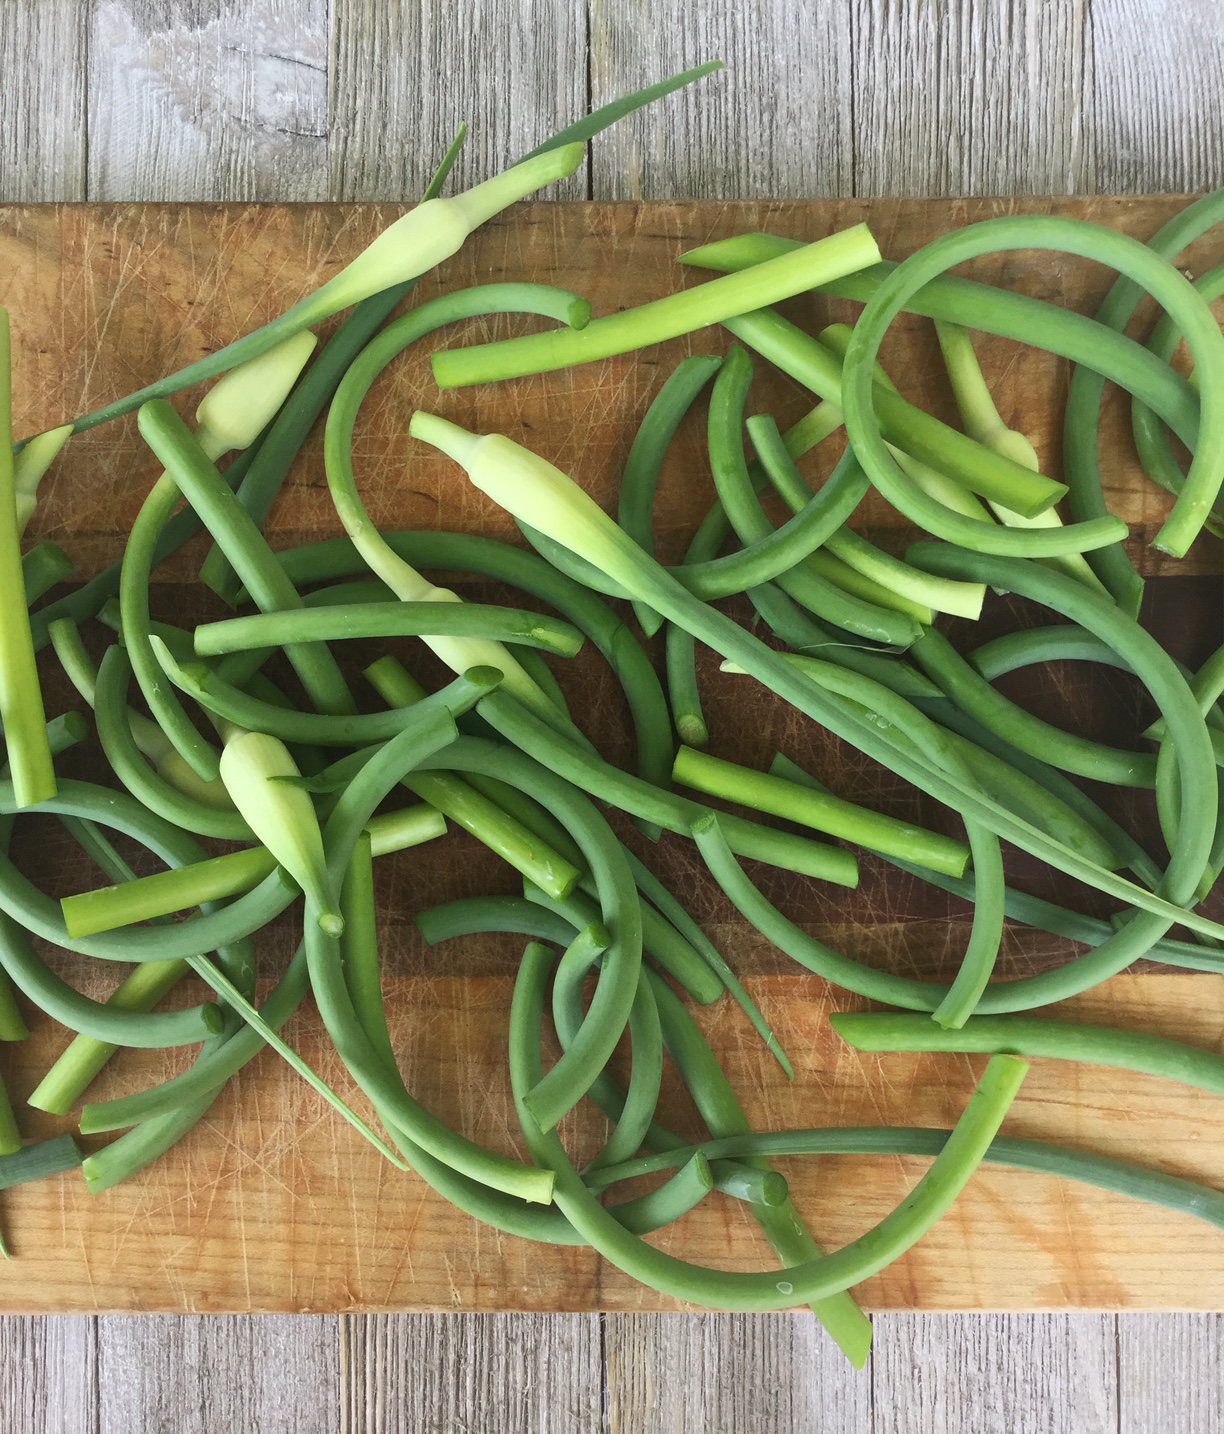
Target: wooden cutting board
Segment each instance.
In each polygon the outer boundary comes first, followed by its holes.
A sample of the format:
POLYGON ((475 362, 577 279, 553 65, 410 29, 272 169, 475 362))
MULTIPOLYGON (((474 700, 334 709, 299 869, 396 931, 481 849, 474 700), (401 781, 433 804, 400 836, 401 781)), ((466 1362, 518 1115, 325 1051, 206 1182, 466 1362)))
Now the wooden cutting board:
MULTIPOLYGON (((234 1080, 194 1133, 138 1179, 94 1199, 75 1173, 0 1196, 0 1217, 16 1257, 0 1287, 2 1311, 640 1310, 674 1307, 583 1250, 541 1248, 479 1226, 382 1161, 268 1052, 234 1080)), ((0 300, 13 314, 18 431, 46 428, 182 365, 278 313, 345 263, 401 209, 390 206, 53 206, 0 208, 0 300)), ((940 1310, 1218 1308, 1221 1276, 1220 1234, 1201 1222, 1082 1187, 996 1168, 981 1171, 943 1222, 908 1255, 857 1291, 866 1307, 940 1310)), ((421 297, 472 282, 532 278, 583 292, 600 315, 693 282, 673 265, 678 250, 748 228, 808 238, 866 219, 888 257, 900 258, 953 225, 1018 210, 1075 214, 1147 237, 1181 206, 1177 197, 1126 199, 527 205, 487 228, 418 291, 421 297)), ((512 538, 507 518, 467 485, 452 465, 405 436, 415 406, 523 439, 609 501, 635 425, 660 380, 683 353, 725 346, 715 330, 632 357, 508 385, 438 394, 420 349, 387 373, 364 408, 355 448, 361 488, 380 527, 452 527, 512 538)), ((736 916, 676 836, 643 850, 743 975, 796 1065, 788 1085, 736 1008, 724 1000, 698 1016, 757 1128, 891 1123, 947 1126, 956 1119, 983 1061, 953 1056, 859 1057, 830 1035, 826 1013, 863 1004, 797 969, 736 916)), ((440 899, 514 889, 513 874, 460 834, 380 864, 378 883, 391 1028, 410 1088, 445 1120, 502 1150, 516 1147, 502 1050, 518 938, 477 938, 425 949, 410 917, 440 899)), ((1004 1129, 1218 1181, 1219 1102, 1157 1078, 1036 1061, 1004 1129)), ((964 944, 966 909, 865 858, 857 894, 754 869, 768 895, 830 945, 908 974, 944 975, 964 944)), ((55 538, 88 576, 116 556, 154 473, 130 419, 76 438, 50 476, 31 538, 55 538)), ((715 751, 761 765, 781 746, 846 794, 938 826, 942 815, 774 701, 706 663, 715 751)), ((1102 456, 1111 505, 1128 519, 1162 624, 1191 661, 1219 642, 1210 576, 1219 572, 1219 543, 1203 538, 1176 573, 1147 546, 1168 501, 1136 472, 1122 403, 1107 399, 1102 456)), ((816 1236, 830 1248, 855 1237, 889 1210, 925 1168, 917 1159, 780 1160, 816 1236)), ((1053 1014, 1156 1031, 1213 1049, 1221 1035, 1219 981, 1197 975, 1121 976, 1053 1014)), ((985 338, 979 348, 1006 421, 1029 432, 1053 476, 1066 363, 985 338)), ((742 1206, 715 1196, 659 1238, 673 1254, 736 1270, 769 1258, 742 1206)), ((1099 269, 1026 251, 980 261, 965 272, 1091 312, 1110 281, 1099 269)), ((675 556, 709 497, 698 416, 681 433, 659 493, 660 551, 675 556)), ((909 396, 945 418, 954 418, 929 323, 899 322, 882 356, 909 396)), ((312 440, 268 526, 278 547, 338 532, 312 440)), ((602 663, 585 653, 558 672, 580 718, 615 760, 630 760, 615 691, 602 663)), ((1102 702, 1132 735, 1146 720, 1123 685, 1094 691, 1056 671, 1032 698, 1044 714, 1073 724, 1098 721, 1102 702)), ((0 1064, 29 1136, 72 1128, 20 1104, 65 1041, 38 1019, 30 1041, 0 1050, 0 1064)), ((58 893, 92 884, 47 819, 32 818, 19 852, 58 893)), ((179 1053, 125 1052, 96 1083, 96 1099, 138 1089, 182 1067, 179 1053)), ((157 605, 171 619, 213 611, 189 587, 204 551, 197 542, 160 570, 157 605)), ((1008 931, 1000 971, 1016 976, 1067 958, 1069 944, 1019 929, 1008 931)), ((302 1012, 286 1032, 305 1057, 342 1090, 347 1082, 313 1015, 302 1012)), ((762 371, 752 402, 788 423, 811 404, 791 382, 762 371)), ((881 500, 868 499, 855 523, 898 552, 913 534, 881 500)), ((91 995, 105 994, 108 973, 61 955, 58 967, 91 995)), ((852 306, 806 299, 791 308, 807 324, 852 317, 852 306)), ((439 342, 469 342, 524 326, 502 319, 468 323, 439 342)), ((273 974, 295 940, 288 921, 265 938, 260 957, 273 974)), ((699 1130, 687 1099, 669 1085, 663 1103, 679 1129, 699 1130)), ((592 1119, 565 1128, 579 1154, 600 1128, 592 1119)), ((1060 890, 1012 853, 1017 881, 1060 890)), ((87 749, 70 755, 64 770, 97 772, 87 749)), ((1215 261, 1205 243, 1185 261, 1196 274, 1215 261)), ((53 711, 72 700, 52 676, 53 711)))

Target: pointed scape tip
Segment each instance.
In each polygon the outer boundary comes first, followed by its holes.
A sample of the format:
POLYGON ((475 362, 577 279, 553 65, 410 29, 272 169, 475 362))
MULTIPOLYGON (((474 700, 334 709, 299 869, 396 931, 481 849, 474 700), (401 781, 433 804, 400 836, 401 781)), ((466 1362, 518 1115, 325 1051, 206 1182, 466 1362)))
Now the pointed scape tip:
POLYGON ((581 164, 585 154, 586 146, 584 142, 576 141, 559 147, 553 153, 556 163, 556 171, 559 178, 571 176, 581 164))
POLYGON ((409 426, 409 434, 436 447, 467 469, 476 447, 482 441, 483 435, 474 434, 456 424, 439 416, 418 410, 412 416, 409 426))

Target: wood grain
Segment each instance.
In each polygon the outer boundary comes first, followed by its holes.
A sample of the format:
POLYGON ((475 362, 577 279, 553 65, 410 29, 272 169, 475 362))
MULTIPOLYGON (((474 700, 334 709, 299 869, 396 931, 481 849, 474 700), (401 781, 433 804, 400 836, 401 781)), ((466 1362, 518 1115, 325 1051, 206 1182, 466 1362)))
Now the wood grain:
POLYGON ((691 1429, 717 1429, 722 1434, 759 1434, 764 1431, 829 1429, 842 1434, 867 1434, 872 1428, 872 1383, 854 1372, 812 1319, 793 1315, 736 1316, 707 1314, 681 1319, 673 1315, 608 1315, 606 1329, 609 1434, 637 1434, 648 1429, 663 1434, 682 1434, 691 1429))
POLYGON ((1162 1316, 1132 1315, 1118 1316, 1118 1434, 1149 1434, 1165 1430, 1194 1430, 1198 1434, 1219 1434, 1224 1424, 1220 1401, 1222 1321, 1219 1316, 1209 1317, 1174 1314, 1162 1316))
POLYGON ((1137 188, 1180 189, 1191 174, 1204 190, 1221 184, 1221 14, 1218 6, 1177 4, 1177 0, 1093 0, 1090 9, 1091 82, 1086 95, 1084 123, 1092 136, 1096 187, 1102 192, 1135 192, 1137 188))
MULTIPOLYGON (((333 1312, 397 1310, 636 1311, 679 1307, 606 1266, 587 1249, 538 1247, 474 1224, 410 1176, 396 1174, 281 1064, 266 1054, 241 1073, 192 1135, 141 1176, 100 1198, 88 1197, 78 1176, 11 1192, 6 1201, 19 1259, 0 1290, 0 1310, 333 1312)), ((1138 1207, 1103 1192, 994 1168, 980 1173, 948 1216, 911 1253, 859 1288, 866 1306, 877 1309, 1136 1309, 1217 1307, 1220 1278, 1220 1235, 1201 1221, 1138 1207)), ((789 975, 751 978, 749 986, 797 1066, 794 1085, 766 1069, 757 1040, 737 1011, 723 1003, 699 1012, 700 1023, 757 1129, 783 1129, 813 1124, 951 1124, 962 1109, 982 1060, 918 1055, 861 1058, 840 1045, 825 1023, 828 1010, 856 1005, 815 978, 789 975)), ((386 975, 393 1036, 411 1090, 444 1120, 496 1149, 515 1149, 502 1054, 512 975, 451 976, 471 942, 430 953, 436 975, 386 975)), ((1143 1162, 1209 1182, 1216 1176, 1218 1105, 1208 1096, 1155 1078, 1035 1061, 1005 1130, 1143 1162)), ((893 1207, 925 1167, 921 1160, 830 1158, 779 1161, 820 1239, 832 1248, 856 1237, 893 1207)), ((1166 1032, 1210 1049, 1220 1038, 1220 1015, 1208 976, 1123 977, 1058 1008, 1066 1017, 1166 1032)), ((757 1268, 764 1252, 742 1207, 713 1196, 664 1237, 671 1253, 730 1269, 757 1268)), ((6 1080, 17 1101, 30 1089, 60 1042, 42 1021, 31 1040, 6 1053, 6 1080)), ((130 1053, 99 1081, 99 1096, 136 1090, 179 1067, 173 1053, 130 1053)), ((326 1079, 347 1091, 343 1069, 314 1018, 302 1013, 287 1038, 326 1079)), ((690 1108, 670 1077, 662 1110, 682 1130, 694 1130, 690 1108)), ((585 1117, 564 1127, 572 1150, 589 1150, 600 1124, 585 1117)), ((25 1116, 30 1133, 66 1127, 66 1123, 25 1116)), ((508 965, 521 941, 501 942, 508 965)), ((96 990, 87 972, 73 972, 85 990, 96 990)))
POLYGON ((342 1352, 350 1377, 343 1434, 439 1434, 456 1429, 468 1434, 501 1434, 508 1430, 530 1430, 534 1434, 560 1434, 603 1427, 602 1332, 599 1316, 451 1314, 353 1317, 344 1318, 342 1352))
MULTIPOLYGON (((449 7, 415 3, 384 4, 377 0, 345 0, 333 5, 333 65, 352 80, 334 91, 330 132, 330 198, 403 201, 419 196, 462 121, 469 125, 469 139, 455 169, 455 182, 463 188, 496 172, 581 115, 586 107, 586 21, 582 6, 542 0, 475 0, 458 11, 449 7), (531 74, 530 84, 514 83, 515 75, 531 74)), ((574 199, 588 196, 585 168, 556 189, 558 198, 574 199)))
POLYGON ((276 1320, 161 1317, 147 1322, 109 1316, 97 1320, 98 1434, 127 1434, 137 1430, 151 1434, 210 1434, 224 1428, 261 1434, 292 1430, 297 1434, 334 1434, 339 1428, 338 1320, 317 1316, 295 1320, 276 1320))
POLYGON ((852 9, 844 4, 791 3, 787 0, 745 0, 729 5, 693 5, 684 0, 652 0, 651 4, 593 0, 590 7, 591 103, 597 106, 653 80, 719 57, 727 63, 725 70, 618 124, 592 146, 592 196, 601 199, 664 199, 682 195, 701 199, 802 198, 852 194, 851 125, 853 111, 850 33, 852 9))
POLYGON ((35 1318, 18 1316, 0 1319, 0 1375, 4 1382, 4 1397, 0 1404, 0 1430, 5 1434, 96 1434, 98 1425, 97 1348, 97 1320, 88 1316, 58 1316, 35 1318))
POLYGON ((122 0, 102 0, 93 9, 90 33, 88 195, 165 200, 272 200, 288 193, 302 200, 327 198, 328 108, 327 0, 242 0, 219 7, 205 0, 165 7, 122 0), (140 146, 130 144, 133 133, 143 136, 140 146))
MULTIPOLYGON (((1220 161, 1218 42, 1198 45, 1164 41, 1196 27, 1215 37, 1219 6, 1204 0, 1155 7, 1152 0, 1123 6, 1094 0, 1085 38, 1089 90, 1080 92, 1075 61, 1057 48, 1040 57, 1046 87, 1029 100, 1022 87, 973 92, 974 111, 949 112, 934 89, 914 88, 905 126, 857 141, 873 144, 873 164, 891 192, 917 192, 919 171, 959 192, 971 192, 973 173, 944 176, 932 156, 913 154, 910 131, 927 135, 930 147, 946 146, 950 130, 1005 115, 997 140, 1006 160, 992 167, 1005 192, 1058 190, 1053 171, 1030 172, 1035 152, 1024 136, 1045 126, 1048 111, 1065 115, 1068 128, 1085 132, 1084 167, 1074 182, 1083 190, 1199 190, 1219 181, 1220 161), (1033 108, 1002 109, 1015 95, 1033 108), (1162 142, 1148 143, 1159 122, 1162 142)), ((3 52, 17 59, 0 94, 0 200, 84 198, 84 61, 61 65, 61 28, 47 17, 65 17, 69 34, 86 34, 91 0, 7 0, 0 8, 3 52)), ((1132 1316, 1135 1334, 1121 1346, 1123 1385, 1138 1366, 1148 1371, 1150 1395, 1127 1434, 1218 1430, 1218 1320, 1132 1316), (1159 1379, 1170 1348, 1190 1356, 1186 1380, 1159 1379)), ((790 169, 806 169, 840 112, 824 66, 779 66, 771 71, 771 81, 785 91, 770 103, 795 110, 805 120, 799 132, 773 131, 775 163, 746 172, 744 197, 785 191, 790 169)), ((696 113, 687 136, 696 163, 676 166, 673 197, 699 197, 698 171, 718 182, 720 164, 730 164, 756 131, 754 109, 745 110, 746 132, 733 130, 712 104, 696 113)), ((696 5, 678 9, 664 33, 643 23, 641 64, 686 42, 697 58, 699 41, 725 54, 718 27, 736 25, 736 6, 696 5)), ((391 87, 365 137, 372 159, 352 145, 331 182, 348 181, 364 164, 374 176, 389 161, 378 158, 384 132, 393 143, 420 131, 419 99, 409 90, 391 87)), ((330 79, 338 110, 369 85, 371 52, 358 35, 349 47, 332 49, 330 79)), ((556 32, 549 26, 522 52, 523 68, 508 77, 508 88, 533 96, 552 62, 556 32)), ((31 1348, 33 1382, 51 1385, 80 1371, 78 1349, 65 1350, 52 1338, 31 1348)), ((212 142, 221 166, 248 142, 249 109, 212 113, 212 142)), ((1050 1316, 1020 1331, 1031 1368, 1043 1368, 1065 1334, 1060 1319, 1050 1316)), ((299 169, 270 166, 259 178, 262 193, 286 202, 316 196, 299 169)), ((2 1417, 21 1430, 39 1427, 13 1381, 27 1368, 6 1357, 2 1417)), ((173 145, 163 145, 155 168, 145 167, 147 191, 123 194, 142 199, 163 195, 184 169, 173 145)), ((386 11, 369 0, 331 0, 333 27, 373 28, 386 11)), ((983 25, 944 22, 950 72, 979 63, 966 43, 983 25)), ((712 1434, 724 1413, 752 1400, 751 1383, 723 1387, 723 1401, 709 1404, 712 1434)), ((896 1338, 903 1359, 910 1325, 901 1317, 876 1317, 877 1351, 896 1338)), ((152 27, 174 27, 175 18, 159 0, 131 0, 130 10, 152 27)), ((432 89, 454 108, 447 121, 475 113, 475 97, 450 84, 432 89)), ((415 188, 368 190, 332 187, 331 197, 412 199, 415 188)), ((458 28, 454 68, 482 87, 486 69, 463 63, 468 31, 458 28)), ((899 31, 909 25, 908 5, 887 5, 877 11, 880 28, 899 31)), ((655 1340, 685 1344, 687 1321, 671 1318, 655 1326, 655 1340)), ((859 67, 854 80, 868 89, 889 87, 894 77, 859 67)), ((932 1346, 937 1365, 920 1376, 931 1378, 959 1332, 949 1316, 943 1346, 932 1346)), ((114 134, 113 145, 137 153, 149 143, 145 133, 114 134)), ((854 153, 837 172, 835 193, 851 193, 854 153)), ((971 1397, 962 1423, 947 1434, 977 1434, 979 1426, 971 1397)), ((980 0, 967 10, 1005 15, 1018 9, 980 0)), ((809 1376, 803 1363, 792 1374, 799 1387, 809 1376)), ((93 199, 121 197, 102 188, 90 189, 93 199)), ((90 63, 105 68, 107 54, 94 51, 90 63)), ((54 1322, 38 1319, 29 1324, 46 1332, 54 1322)), ((1037 16, 1063 8, 1034 4, 1037 16)), ((756 1320, 728 1320, 746 1331, 756 1320)), ((396 44, 397 36, 382 32, 381 43, 396 44)), ((0 1338, 15 1322, 1 1320, 0 1338)))
POLYGON ((1030 0, 1014 4, 979 4, 956 0, 940 5, 898 5, 889 0, 856 0, 853 9, 855 91, 853 151, 855 195, 1083 193, 1087 171, 1079 113, 1084 81, 1086 0, 1056 5, 1030 0))
MULTIPOLYGON (((941 1434, 948 1429, 972 1429, 975 1434, 1114 1434, 1119 1429, 1115 1364, 1115 1318, 1109 1314, 1044 1316, 1013 1315, 984 1320, 966 1317, 896 1316, 889 1324, 887 1338, 878 1342, 872 1364, 873 1434, 941 1434)), ((1152 1423, 1151 1434, 1169 1427, 1152 1423)))
POLYGON ((0 53, 6 57, 5 82, 0 87, 0 197, 6 202, 37 202, 86 198, 86 124, 85 99, 87 32, 87 6, 77 0, 8 0, 0 8, 0 53))

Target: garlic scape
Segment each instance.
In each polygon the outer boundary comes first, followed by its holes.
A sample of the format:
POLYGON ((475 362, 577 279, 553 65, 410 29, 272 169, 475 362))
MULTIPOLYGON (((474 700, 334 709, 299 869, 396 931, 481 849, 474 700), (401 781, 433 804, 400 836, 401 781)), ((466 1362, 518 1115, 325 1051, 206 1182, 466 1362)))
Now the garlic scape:
POLYGON ((263 733, 235 729, 225 742, 220 761, 220 776, 236 807, 259 840, 302 888, 308 905, 323 930, 334 937, 343 931, 343 919, 329 893, 322 836, 311 796, 290 779, 302 776, 283 741, 263 733))
POLYGON ((18 535, 23 534, 35 511, 39 483, 72 434, 72 425, 68 424, 40 434, 28 442, 13 459, 13 480, 18 535))
MULTIPOLYGON (((1007 427, 999 413, 981 370, 969 331, 961 325, 936 319, 935 327, 954 396, 966 434, 990 450, 1023 468, 1040 473, 1040 462, 1031 441, 1022 433, 1007 427)), ((1005 526, 1017 528, 1054 528, 1063 526, 1062 519, 1053 506, 1032 517, 1026 517, 992 500, 990 506, 996 516, 1005 526)), ((1081 552, 1040 560, 1076 579, 1098 593, 1106 591, 1081 552)))
POLYGON ((426 200, 394 223, 328 281, 271 322, 218 351, 143 388, 74 420, 72 432, 81 432, 132 412, 151 399, 167 397, 185 388, 231 370, 340 311, 390 287, 415 279, 455 253, 474 229, 505 208, 549 184, 572 175, 582 161, 585 145, 575 142, 538 155, 459 195, 426 200))
MULTIPOLYGON (((199 734, 165 680, 150 643, 149 584, 157 546, 165 525, 183 497, 174 479, 164 470, 153 486, 134 522, 121 568, 119 595, 123 638, 135 677, 158 728, 196 777, 206 784, 217 777, 217 753, 199 734)), ((234 448, 249 446, 283 405, 316 343, 313 334, 293 337, 226 374, 202 400, 197 411, 200 422, 197 438, 211 460, 234 448)), ((148 418, 148 405, 140 417, 148 418)))
POLYGON ((288 338, 256 357, 230 370, 213 385, 198 405, 196 439, 211 459, 250 447, 284 404, 317 344, 317 337, 307 330, 288 338))

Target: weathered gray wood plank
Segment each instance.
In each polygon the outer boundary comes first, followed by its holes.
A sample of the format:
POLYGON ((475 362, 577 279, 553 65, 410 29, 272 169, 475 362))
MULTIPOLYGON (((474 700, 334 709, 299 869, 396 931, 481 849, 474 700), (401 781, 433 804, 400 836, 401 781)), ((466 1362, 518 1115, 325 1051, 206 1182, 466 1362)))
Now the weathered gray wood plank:
POLYGON ((169 5, 150 0, 102 0, 93 7, 89 44, 89 100, 88 197, 92 199, 297 201, 327 199, 328 112, 328 0, 231 0, 223 6, 203 0, 169 5))
POLYGON ((691 1429, 720 1434, 776 1434, 821 1429, 844 1434, 870 1434, 872 1425, 870 1376, 854 1372, 811 1315, 609 1315, 606 1324, 608 1434, 682 1434, 691 1429))
POLYGON ((906 5, 887 0, 853 0, 853 112, 854 194, 868 196, 903 194, 970 195, 1085 192, 1091 169, 1081 140, 1086 0, 1053 5, 1041 0, 1021 0, 1005 5, 982 0, 952 0, 939 4, 906 5))
POLYGON ((852 193, 850 11, 845 4, 796 3, 792 0, 742 0, 736 4, 693 5, 689 0, 654 0, 649 4, 626 4, 616 0, 591 0, 591 99, 594 106, 709 59, 723 59, 729 68, 622 122, 593 144, 592 197, 602 199, 844 196, 852 193))
POLYGON ((1221 9, 1214 3, 1186 3, 1182 0, 1092 0, 1090 15, 1091 87, 1085 103, 1085 126, 1090 129, 1096 158, 1095 187, 1100 192, 1128 193, 1205 190, 1221 184, 1221 9))
POLYGON ((1114 1316, 1108 1315, 1042 1315, 959 1316, 899 1315, 877 1316, 871 1371, 874 1434, 1087 1434, 1114 1434, 1118 1427, 1114 1316))
POLYGON ((97 1322, 98 1434, 216 1434, 220 1431, 241 1431, 245 1434, 333 1434, 340 1428, 339 1318, 335 1316, 258 1317, 240 1316, 103 1316, 97 1322))
POLYGON ((1156 1316, 1135 1314, 1117 1316, 1119 1369, 1118 1434, 1164 1434, 1165 1430, 1199 1434, 1221 1434, 1221 1340, 1224 1324, 1219 1316, 1169 1314, 1156 1316))
MULTIPOLYGON (((469 124, 469 139, 454 173, 460 188, 489 176, 586 111, 585 17, 580 0, 475 0, 463 6, 383 3, 379 0, 332 0, 331 198, 349 200, 409 200, 419 195, 463 120, 469 124)), ((553 198, 585 198, 587 180, 582 170, 570 180, 548 191, 553 198)))
POLYGON ((79 0, 5 0, 0 6, 0 53, 4 58, 4 79, 0 87, 0 185, 6 202, 74 201, 85 198, 86 115, 85 106, 86 6, 79 0))
POLYGON ((96 1319, 88 1316, 33 1317, 15 1316, 0 1319, 0 1434, 95 1434, 98 1416, 96 1319))
POLYGON ((484 1434, 523 1430, 536 1434, 568 1434, 572 1431, 595 1431, 601 1427, 603 1398, 600 1317, 581 1315, 491 1315, 459 1314, 347 1317, 344 1322, 342 1347, 346 1382, 343 1434, 484 1434))

